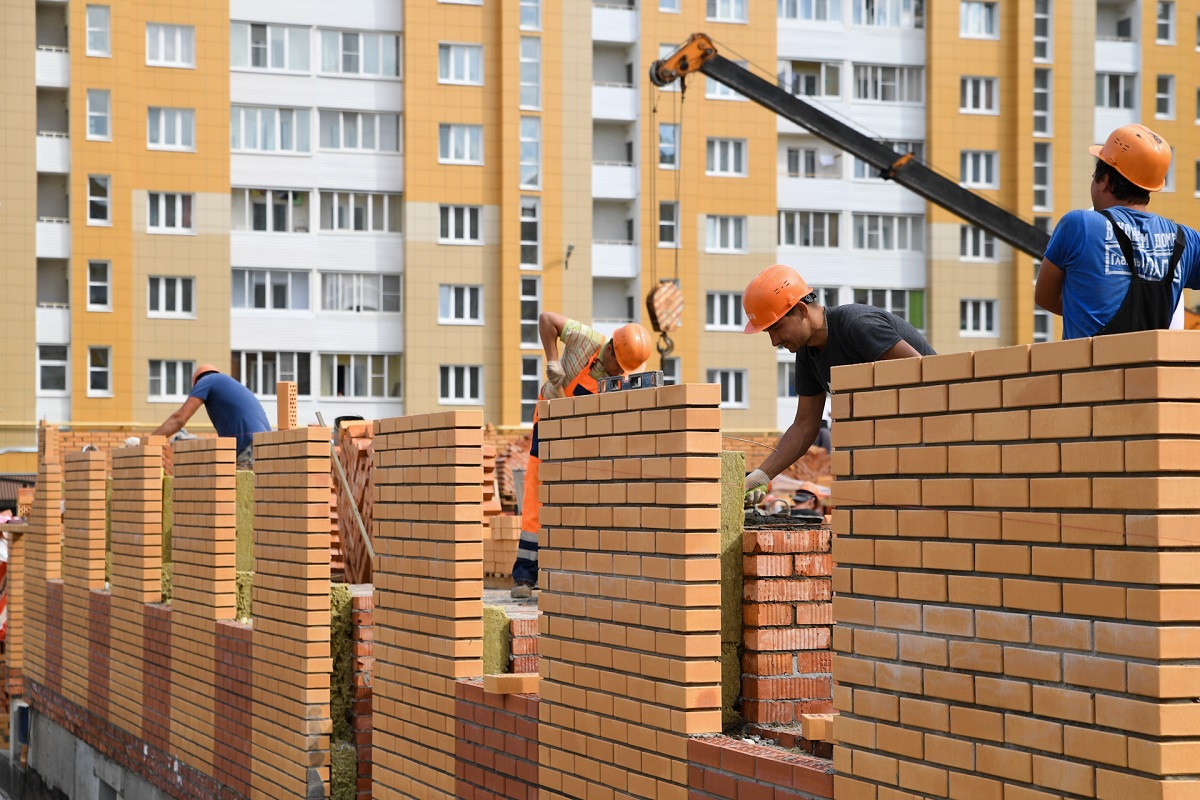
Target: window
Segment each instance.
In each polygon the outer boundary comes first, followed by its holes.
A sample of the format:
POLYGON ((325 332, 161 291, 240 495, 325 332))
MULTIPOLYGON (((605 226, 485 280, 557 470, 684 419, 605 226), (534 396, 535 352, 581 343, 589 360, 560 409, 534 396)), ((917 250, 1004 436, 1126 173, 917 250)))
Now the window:
POLYGON ((1051 341, 1053 332, 1051 316, 1050 312, 1040 309, 1035 309, 1034 314, 1034 326, 1033 341, 1036 343, 1051 341))
POLYGON ((842 17, 840 0, 778 0, 778 19, 813 21, 840 22, 842 17))
POLYGON ((835 212, 780 210, 779 215, 779 246, 836 248, 839 244, 838 230, 839 226, 839 214, 835 212))
POLYGON ((1175 40, 1174 24, 1175 10, 1175 3, 1161 0, 1157 3, 1156 30, 1156 44, 1174 44, 1175 40))
POLYGON ((535 356, 524 356, 521 360, 522 369, 521 378, 521 423, 529 425, 533 422, 541 386, 542 358, 535 356))
POLYGON ((297 383, 297 395, 307 396, 312 394, 311 375, 311 355, 306 352, 259 352, 233 351, 231 359, 232 363, 231 376, 240 382, 257 396, 276 396, 278 382, 286 381, 297 383))
POLYGON ((519 7, 519 25, 521 30, 541 30, 541 0, 520 0, 519 7))
POLYGON ((68 387, 68 347, 64 345, 37 345, 37 393, 43 395, 65 395, 68 387))
POLYGON ((441 284, 439 288, 439 301, 438 320, 439 324, 483 324, 482 287, 477 285, 453 285, 441 284))
POLYGON ((853 8, 853 23, 857 25, 907 29, 920 29, 924 27, 924 0, 855 0, 853 8))
POLYGON ((111 56, 110 25, 110 7, 106 5, 87 5, 86 10, 86 56, 107 57, 111 56))
POLYGON ((148 196, 148 231, 154 233, 195 233, 192 215, 193 195, 189 194, 159 193, 151 192, 148 196))
POLYGON ((520 282, 520 306, 521 348, 540 348, 539 318, 542 311, 541 302, 541 284, 540 279, 533 277, 521 277, 520 282))
POLYGON ((402 233, 402 196, 398 194, 383 194, 322 191, 320 195, 320 230, 325 231, 335 231, 360 233, 373 232, 402 233))
POLYGON ((1034 61, 1050 61, 1052 44, 1051 37, 1051 0, 1034 0, 1034 61))
POLYGON ((148 282, 148 317, 195 317, 194 296, 194 279, 189 277, 150 276, 148 282))
POLYGON ((480 225, 481 208, 477 206, 456 206, 442 205, 440 209, 439 243, 448 244, 482 244, 480 225))
POLYGON ((400 51, 399 36, 395 34, 364 33, 341 31, 321 30, 321 73, 358 76, 399 77, 400 51))
POLYGON ((1034 68, 1034 74, 1033 131, 1035 135, 1050 135, 1052 131, 1052 90, 1051 69, 1034 68))
POLYGON ((148 111, 148 140, 147 145, 149 149, 195 151, 195 112, 190 109, 183 109, 150 107, 148 111))
POLYGON ((520 268, 540 268, 540 202, 537 198, 529 197, 522 197, 520 212, 520 268))
POLYGON ((89 89, 86 94, 87 104, 87 115, 88 125, 86 139, 91 140, 111 141, 110 94, 109 90, 99 90, 89 89))
POLYGON ((270 270, 251 270, 234 268, 232 274, 231 306, 236 309, 285 310, 306 310, 310 309, 309 296, 309 273, 304 271, 270 270))
POLYGON ((816 295, 818 304, 828 308, 838 307, 839 303, 839 289, 835 287, 813 287, 813 291, 816 295))
POLYGON ((997 78, 977 77, 969 77, 965 76, 960 79, 960 113, 981 114, 999 114, 997 78))
MULTIPOLYGON (((705 91, 705 95, 706 99, 722 100, 747 101, 748 99, 733 89, 710 77, 706 76, 705 91)), ((734 61, 735 64, 744 68, 748 67, 746 61, 734 61)))
POLYGON ((816 173, 818 151, 813 148, 787 148, 786 153, 786 168, 788 177, 816 178, 816 173))
POLYGON ((706 251, 716 253, 746 253, 745 233, 746 218, 738 216, 708 216, 706 220, 706 251))
POLYGON ((172 25, 153 23, 146 23, 146 64, 152 66, 195 68, 195 27, 190 25, 172 25))
POLYGON ((1104 73, 1096 72, 1096 107, 1100 108, 1121 109, 1131 109, 1135 108, 1134 98, 1136 75, 1128 74, 1104 73))
POLYGON ((311 33, 309 28, 303 27, 230 22, 230 55, 232 68, 275 71, 310 72, 311 33))
POLYGON ((910 305, 910 295, 919 294, 908 290, 886 289, 855 289, 853 303, 871 305, 880 308, 908 321, 916 327, 921 328, 920 322, 921 310, 915 301, 910 305))
POLYGON ((439 44, 439 83, 470 85, 483 85, 482 66, 482 46, 465 44, 439 44))
POLYGON ((110 176, 104 175, 88 175, 88 225, 111 225, 110 194, 110 176))
POLYGON ((439 402, 443 404, 477 404, 482 403, 482 367, 475 365, 444 365, 439 367, 439 402))
POLYGON ((190 391, 190 380, 196 364, 192 361, 170 360, 150 360, 149 365, 148 395, 150 400, 184 400, 190 391))
POLYGON ((960 225, 960 259, 964 261, 992 261, 996 259, 996 241, 993 234, 971 225, 960 225))
POLYGON ((960 335, 966 337, 995 337, 999 335, 996 311, 997 302, 993 300, 985 300, 963 299, 960 303, 960 335))
POLYGON ((541 127, 540 119, 536 117, 522 117, 520 123, 520 189, 537 189, 541 188, 540 173, 541 161, 540 157, 541 127))
POLYGON ((1170 75, 1158 75, 1156 81, 1156 89, 1155 112, 1156 118, 1163 119, 1174 119, 1174 77, 1170 75))
POLYGON ((520 42, 519 61, 519 106, 524 109, 539 109, 541 105, 540 69, 541 65, 541 39, 534 37, 521 37, 520 42))
POLYGON ((664 385, 678 385, 680 382, 680 357, 669 357, 667 358, 662 358, 660 363, 663 374, 664 385))
POLYGON ((232 222, 231 229, 235 231, 247 231, 289 233, 306 233, 310 231, 309 192, 305 191, 270 189, 250 189, 234 188, 231 195, 232 222))
POLYGON ((707 299, 706 330, 742 331, 746 323, 742 301, 741 293, 708 292, 707 299))
POLYGON ((1200 160, 1195 161, 1195 184, 1194 195, 1200 198, 1200 160))
POLYGON ((658 218, 658 246, 663 247, 678 247, 680 243, 679 236, 678 203, 674 202, 660 202, 658 218))
POLYGON ((89 346, 88 351, 88 388, 87 393, 89 397, 112 395, 111 380, 111 348, 106 346, 89 346))
POLYGON ((1164 177, 1164 186, 1162 191, 1167 192, 1171 192, 1175 191, 1175 162, 1174 158, 1175 148, 1171 147, 1171 158, 1166 175, 1164 177))
POLYGON ((918 215, 853 214, 854 248, 870 250, 891 250, 919 252, 923 250, 923 217, 918 215))
POLYGON ((231 107, 231 147, 232 151, 278 153, 310 153, 310 113, 308 109, 299 109, 239 106, 231 107))
POLYGON ((869 101, 893 103, 923 103, 924 68, 865 65, 854 65, 855 83, 855 99, 869 101))
POLYGON ((963 186, 975 188, 998 188, 998 152, 992 151, 962 150, 960 154, 960 182, 963 186))
POLYGON ((440 124, 439 129, 439 163, 478 165, 483 164, 482 125, 449 124, 440 124))
POLYGON ((681 0, 659 0, 659 11, 666 13, 681 13, 681 0))
POLYGON ((658 127, 658 164, 660 169, 678 169, 678 148, 679 124, 666 124, 660 123, 658 127))
POLYGON ((720 384, 720 391, 721 397, 720 408, 744 408, 748 406, 746 393, 747 375, 746 370, 720 369, 709 369, 707 373, 707 382, 720 384))
POLYGON ((712 176, 730 176, 743 177, 747 175, 746 153, 747 149, 747 141, 742 139, 722 139, 708 138, 707 146, 706 174, 712 176))
POLYGON ((793 398, 797 396, 796 383, 796 367, 795 360, 780 361, 777 366, 777 396, 780 398, 793 398))
POLYGON ((976 0, 962 0, 960 4, 960 36, 967 38, 988 38, 993 39, 999 37, 998 29, 997 2, 980 2, 976 0))
POLYGON ((401 312, 401 275, 394 274, 332 272, 321 272, 322 311, 379 312, 401 312))
POLYGON ((368 397, 385 399, 401 397, 401 368, 399 355, 359 354, 321 354, 321 383, 320 394, 324 397, 368 397))
POLYGON ((840 64, 828 62, 787 61, 781 63, 780 76, 780 86, 795 96, 839 98, 841 94, 840 71, 840 64))
MULTIPOLYGON (((880 140, 880 143, 889 147, 899 154, 910 154, 918 160, 923 160, 923 141, 892 141, 880 140)), ((854 158, 854 178, 860 180, 882 180, 879 171, 868 163, 854 158)))
POLYGON ((711 21, 737 23, 744 23, 748 21, 747 10, 748 0, 707 0, 707 19, 711 21))
POLYGON ((342 111, 319 110, 319 148, 335 150, 339 149, 382 152, 400 152, 400 119, 398 114, 383 114, 342 111))
POLYGON ((87 276, 87 298, 86 307, 88 311, 112 311, 111 292, 111 263, 107 261, 89 261, 87 276))
POLYGON ((1051 172, 1051 144, 1046 142, 1034 142, 1033 169, 1033 205, 1035 210, 1049 210, 1052 204, 1050 180, 1051 172))

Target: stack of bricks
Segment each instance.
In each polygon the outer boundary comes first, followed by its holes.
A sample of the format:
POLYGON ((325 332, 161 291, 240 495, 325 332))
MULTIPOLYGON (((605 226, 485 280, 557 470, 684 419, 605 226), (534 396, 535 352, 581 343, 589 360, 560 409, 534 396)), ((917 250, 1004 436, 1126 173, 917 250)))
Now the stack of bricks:
POLYGON ((1200 332, 1156 331, 835 369, 835 503, 835 635, 837 797, 846 800, 922 795, 961 798, 1183 798, 1200 794, 1200 732, 1195 672, 1200 650, 1196 563, 1200 558, 1200 445, 1195 422, 1200 414, 1200 332))
POLYGON ((688 736, 721 730, 719 506, 721 497, 719 386, 679 385, 542 401, 538 407, 542 489, 540 568, 544 577, 541 606, 541 798, 626 796, 678 800, 688 797, 688 736))
POLYGON ((337 453, 346 479, 344 485, 339 475, 332 474, 334 491, 337 496, 336 522, 338 526, 337 541, 340 545, 340 559, 348 583, 369 583, 372 579, 372 565, 369 553, 363 543, 359 523, 360 518, 368 536, 373 536, 373 507, 375 499, 375 459, 373 422, 352 421, 344 423, 338 430, 337 453))
POLYGON ((483 520, 485 527, 489 524, 491 518, 501 513, 501 504, 497 494, 496 467, 497 449, 494 444, 483 444, 482 449, 482 490, 483 494, 482 505, 483 520))
POLYGON ((521 616, 521 612, 510 611, 510 673, 529 673, 538 672, 538 659, 539 623, 536 613, 521 616))
POLYGON ((329 782, 330 686, 330 582, 328 524, 329 429, 316 427, 255 434, 254 596, 253 601, 254 704, 251 796, 325 798, 329 782))
POLYGON ((743 637, 742 715, 748 723, 768 725, 795 725, 805 713, 824 713, 832 710, 831 654, 830 649, 832 623, 830 531, 814 528, 802 530, 758 529, 744 532, 743 637))
POLYGON ((456 794, 456 679, 482 675, 482 426, 481 411, 460 411, 383 420, 376 424, 375 454, 377 501, 375 509, 375 597, 376 649, 373 773, 376 786, 391 790, 380 797, 454 798, 456 794))
POLYGON ((511 575, 519 544, 520 532, 520 517, 508 515, 491 516, 490 523, 485 531, 483 562, 484 574, 491 576, 507 577, 511 575))
MULTIPOLYGON (((58 582, 61 575, 61 547, 62 529, 60 512, 62 472, 56 453, 51 450, 46 458, 39 462, 38 489, 35 503, 24 538, 26 587, 25 600, 29 609, 35 612, 28 614, 24 628, 27 639, 23 666, 25 679, 45 686, 52 677, 61 676, 62 641, 51 625, 49 599, 52 590, 58 595, 60 605, 57 617, 61 624, 61 586, 58 582), (47 582, 54 582, 53 589, 47 582)), ((44 426, 40 430, 44 432, 55 430, 44 426)))
POLYGON ((64 697, 81 706, 88 706, 88 673, 93 657, 89 643, 89 621, 92 593, 105 589, 105 524, 106 460, 102 453, 92 452, 67 453, 64 468, 64 485, 68 501, 64 516, 62 575, 64 584, 63 616, 72 623, 63 627, 64 678, 61 691, 64 697))
POLYGON ((457 797, 472 800, 537 800, 539 796, 538 737, 539 700, 535 694, 499 694, 486 691, 482 679, 459 681, 456 686, 457 797))

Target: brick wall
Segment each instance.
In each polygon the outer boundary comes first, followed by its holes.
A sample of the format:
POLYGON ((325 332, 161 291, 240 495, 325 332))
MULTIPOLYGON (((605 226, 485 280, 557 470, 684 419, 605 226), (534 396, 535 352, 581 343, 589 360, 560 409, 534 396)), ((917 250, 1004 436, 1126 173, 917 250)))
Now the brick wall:
POLYGON ((459 681, 456 686, 456 797, 460 800, 538 800, 539 698, 534 695, 490 693, 484 690, 482 680, 459 681))
POLYGON ((836 502, 834 557, 835 675, 837 799, 848 800, 916 795, 961 798, 1178 798, 1200 796, 1200 716, 1195 703, 1200 614, 1194 594, 1200 547, 1200 465, 1196 422, 1200 417, 1200 333, 1159 331, 835 369, 836 502))
POLYGON ((726 737, 693 738, 689 742, 689 800, 810 800, 833 797, 833 781, 832 766, 829 761, 726 737))

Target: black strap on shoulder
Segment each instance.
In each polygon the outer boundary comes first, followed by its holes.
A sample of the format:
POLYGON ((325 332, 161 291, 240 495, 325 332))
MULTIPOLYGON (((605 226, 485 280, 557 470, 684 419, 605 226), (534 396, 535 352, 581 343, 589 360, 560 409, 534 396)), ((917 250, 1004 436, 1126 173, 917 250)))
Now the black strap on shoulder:
POLYGON ((1185 234, 1182 226, 1176 224, 1176 235, 1172 253, 1169 262, 1166 279, 1168 283, 1173 283, 1177 266, 1181 259, 1185 244, 1185 234))
POLYGON ((1132 243, 1125 231, 1121 228, 1107 210, 1100 210, 1099 213, 1109 221, 1130 273, 1132 282, 1143 282, 1136 265, 1132 243))

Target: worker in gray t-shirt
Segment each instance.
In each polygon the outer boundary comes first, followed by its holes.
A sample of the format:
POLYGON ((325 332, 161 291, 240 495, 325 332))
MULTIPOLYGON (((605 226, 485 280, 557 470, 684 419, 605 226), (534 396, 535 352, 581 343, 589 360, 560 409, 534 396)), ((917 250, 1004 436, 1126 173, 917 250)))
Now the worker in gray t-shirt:
POLYGON ((786 348, 796 354, 796 389, 799 396, 796 418, 780 439, 777 449, 746 477, 745 490, 753 503, 771 480, 807 452, 817 436, 829 387, 831 368, 837 366, 934 354, 934 350, 911 324, 893 314, 873 306, 854 304, 827 309, 816 302, 816 295, 793 268, 783 265, 773 265, 757 275, 743 292, 743 304, 748 320, 744 334, 768 332, 773 346, 786 348))

